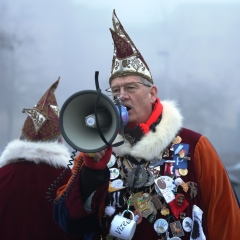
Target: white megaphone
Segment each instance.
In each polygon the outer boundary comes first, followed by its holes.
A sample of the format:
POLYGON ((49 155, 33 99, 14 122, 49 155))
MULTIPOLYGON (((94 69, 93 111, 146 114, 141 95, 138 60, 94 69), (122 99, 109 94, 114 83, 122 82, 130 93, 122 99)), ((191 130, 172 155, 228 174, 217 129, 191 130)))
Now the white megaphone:
MULTIPOLYGON (((119 131, 123 136, 123 130, 128 121, 128 113, 125 107, 120 104, 120 99, 116 99, 114 102, 107 96, 101 93, 98 83, 98 72, 95 72, 95 76, 96 90, 86 90, 78 92, 69 97, 64 103, 60 111, 59 122, 62 135, 66 142, 73 148, 78 151, 91 153, 98 152, 106 148, 113 143, 119 131)), ((124 142, 119 143, 114 144, 119 145, 124 142)))

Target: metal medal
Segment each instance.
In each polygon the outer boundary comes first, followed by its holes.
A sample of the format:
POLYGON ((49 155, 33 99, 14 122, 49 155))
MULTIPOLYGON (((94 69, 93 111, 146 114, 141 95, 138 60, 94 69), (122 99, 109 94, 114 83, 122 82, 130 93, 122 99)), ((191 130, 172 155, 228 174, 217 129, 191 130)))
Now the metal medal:
POLYGON ((144 186, 147 182, 149 177, 149 175, 148 171, 140 167, 135 167, 130 171, 128 172, 127 181, 129 185, 130 186, 135 188, 139 188, 144 186))
POLYGON ((188 173, 188 169, 181 169, 180 167, 179 172, 182 176, 186 176, 188 173))

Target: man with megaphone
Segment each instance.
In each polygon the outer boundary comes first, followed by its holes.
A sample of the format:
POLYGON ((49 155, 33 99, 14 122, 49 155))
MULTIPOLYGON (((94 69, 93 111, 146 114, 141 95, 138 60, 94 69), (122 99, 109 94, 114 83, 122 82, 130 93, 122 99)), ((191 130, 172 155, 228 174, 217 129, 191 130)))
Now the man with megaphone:
MULTIPOLYGON (((160 100, 157 95, 157 88, 154 84, 149 68, 144 59, 124 29, 113 10, 113 31, 110 28, 114 44, 114 53, 109 83, 111 88, 107 89, 114 100, 119 100, 126 108, 128 112, 128 121, 123 132, 116 127, 118 121, 111 112, 109 104, 101 101, 103 106, 110 114, 102 113, 104 121, 111 117, 111 122, 107 128, 114 128, 110 130, 103 129, 106 145, 102 144, 95 130, 91 131, 84 124, 80 124, 81 131, 79 133, 74 122, 79 117, 75 115, 71 121, 68 115, 74 116, 74 111, 81 102, 90 102, 92 98, 82 97, 84 94, 77 95, 76 103, 71 99, 70 107, 63 111, 63 127, 67 141, 72 146, 83 151, 75 158, 71 177, 68 184, 59 189, 57 198, 54 203, 54 218, 62 229, 69 233, 78 235, 80 239, 152 239, 199 239, 240 239, 240 232, 238 227, 240 220, 239 203, 235 196, 226 172, 216 152, 208 139, 200 134, 182 127, 182 115, 174 102, 160 100), (177 197, 181 195, 181 202, 177 197), (104 131, 111 132, 106 135, 104 131), (115 128, 117 132, 115 137, 115 128)), ((92 114, 88 121, 92 125, 92 114)), ((94 115, 100 118, 101 112, 94 115)), ((81 113, 86 110, 82 108, 81 113)))

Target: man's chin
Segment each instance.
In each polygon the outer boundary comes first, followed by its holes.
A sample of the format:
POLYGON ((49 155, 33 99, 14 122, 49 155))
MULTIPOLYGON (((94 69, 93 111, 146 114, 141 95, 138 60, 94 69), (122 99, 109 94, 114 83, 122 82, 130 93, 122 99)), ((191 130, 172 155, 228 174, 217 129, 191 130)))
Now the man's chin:
POLYGON ((130 126, 133 126, 137 124, 138 123, 134 120, 136 119, 134 119, 129 116, 128 123, 126 123, 130 126))

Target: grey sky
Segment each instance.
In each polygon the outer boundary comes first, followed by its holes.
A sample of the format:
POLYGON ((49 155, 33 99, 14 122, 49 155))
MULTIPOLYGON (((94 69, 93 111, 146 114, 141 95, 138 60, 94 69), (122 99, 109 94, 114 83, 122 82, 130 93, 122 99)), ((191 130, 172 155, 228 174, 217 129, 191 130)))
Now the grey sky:
MULTIPOLYGON (((216 115, 217 125, 226 127, 232 130, 237 126, 237 115, 240 111, 239 98, 236 94, 236 85, 240 76, 240 70, 238 66, 240 53, 239 16, 240 0, 210 1, 198 0, 185 1, 181 0, 158 0, 142 1, 138 0, 106 1, 94 0, 90 1, 76 0, 67 1, 61 0, 0 0, 0 8, 4 7, 0 17, 2 27, 10 34, 14 33, 23 43, 13 52, 8 54, 5 61, 9 68, 5 68, 7 76, 15 80, 24 100, 24 106, 19 104, 16 114, 20 115, 14 126, 14 134, 12 138, 18 136, 25 117, 21 112, 22 108, 33 106, 39 99, 45 90, 60 76, 61 78, 56 94, 60 108, 69 96, 78 91, 89 89, 95 89, 94 80, 94 71, 99 70, 100 86, 103 90, 108 87, 108 79, 110 71, 113 49, 111 35, 109 29, 112 25, 112 10, 116 9, 117 15, 128 33, 142 54, 149 66, 155 82, 159 89, 159 94, 161 99, 169 98, 181 103, 185 117, 185 124, 207 135, 218 146, 211 129, 207 129, 212 123, 208 117, 205 127, 199 128, 189 115, 188 105, 193 102, 201 102, 191 100, 199 88, 207 84, 208 91, 212 99, 216 91, 221 91, 218 101, 232 101, 227 107, 215 102, 215 108, 222 106, 221 112, 225 112, 223 116, 216 115), (28 87, 30 83, 34 83, 36 94, 30 98, 28 87), (187 91, 188 86, 183 86, 191 80, 191 91, 187 91), (182 85, 184 92, 180 94, 179 89, 182 85)), ((191 107, 197 108, 193 103, 191 107)))

